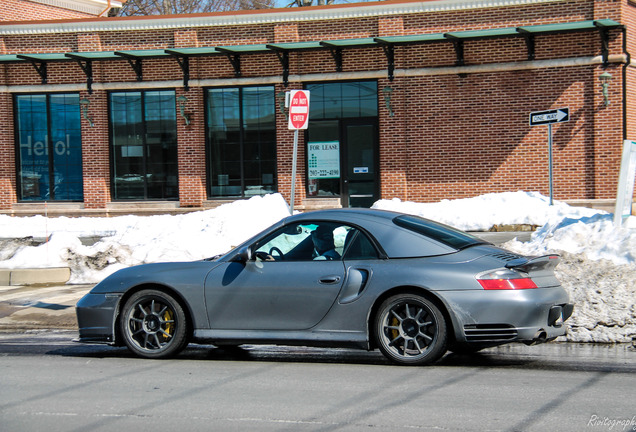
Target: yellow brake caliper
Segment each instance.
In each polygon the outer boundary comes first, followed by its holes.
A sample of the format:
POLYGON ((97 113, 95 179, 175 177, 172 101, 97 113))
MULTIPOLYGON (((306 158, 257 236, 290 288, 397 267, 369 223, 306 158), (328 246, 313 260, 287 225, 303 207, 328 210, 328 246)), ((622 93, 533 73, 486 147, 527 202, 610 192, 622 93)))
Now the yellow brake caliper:
MULTIPOLYGON (((174 328, 174 323, 172 322, 167 322, 164 330, 166 334, 167 334, 171 336, 174 328)), ((164 314, 164 318, 163 316, 164 321, 173 321, 173 316, 172 312, 168 309, 164 314)))

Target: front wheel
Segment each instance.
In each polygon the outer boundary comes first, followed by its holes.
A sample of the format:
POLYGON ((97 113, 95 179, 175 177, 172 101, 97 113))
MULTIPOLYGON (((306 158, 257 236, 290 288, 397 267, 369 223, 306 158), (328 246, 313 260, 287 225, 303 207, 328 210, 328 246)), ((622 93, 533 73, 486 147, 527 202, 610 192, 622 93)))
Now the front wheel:
POLYGON ((446 350, 447 340, 447 326, 445 318, 437 306, 426 298, 413 294, 400 294, 389 298, 380 306, 375 322, 375 333, 380 350, 389 360, 402 365, 426 365, 434 362, 443 356, 446 350))
POLYGON ((187 323, 184 311, 180 304, 170 295, 161 291, 153 290, 143 290, 136 293, 125 303, 120 322, 122 333, 125 343, 130 350, 141 357, 150 358, 165 358, 176 354, 187 345, 187 323))

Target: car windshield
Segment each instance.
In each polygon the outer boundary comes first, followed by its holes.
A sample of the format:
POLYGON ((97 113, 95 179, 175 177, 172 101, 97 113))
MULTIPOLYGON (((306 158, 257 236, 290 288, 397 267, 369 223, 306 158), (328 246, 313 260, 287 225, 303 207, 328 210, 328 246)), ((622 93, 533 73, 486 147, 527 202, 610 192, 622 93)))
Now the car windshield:
POLYGON ((479 244, 486 244, 489 243, 477 237, 452 227, 429 220, 417 216, 409 215, 401 215, 394 218, 393 222, 397 225, 423 235, 434 240, 459 250, 471 246, 479 244))

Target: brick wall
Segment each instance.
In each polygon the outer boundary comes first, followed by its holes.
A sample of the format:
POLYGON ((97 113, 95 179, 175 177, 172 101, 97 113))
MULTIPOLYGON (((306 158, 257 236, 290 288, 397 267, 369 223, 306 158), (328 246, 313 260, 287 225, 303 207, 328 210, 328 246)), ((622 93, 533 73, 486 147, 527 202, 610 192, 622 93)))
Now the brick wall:
POLYGON ((0 209, 10 209, 16 201, 16 181, 15 158, 15 145, 13 132, 14 128, 12 115, 6 115, 13 112, 12 105, 12 95, 5 93, 0 93, 0 112, 6 113, 0 117, 0 148, 0 153, 3 157, 0 157, 0 209))
POLYGON ((95 125, 91 127, 88 121, 82 117, 81 123, 82 129, 82 145, 85 209, 103 209, 110 200, 110 183, 108 121, 107 94, 103 92, 96 92, 90 95, 86 91, 82 91, 79 97, 88 99, 90 103, 87 114, 95 125))
POLYGON ((205 119, 204 112, 201 108, 203 104, 203 90, 199 88, 194 88, 187 92, 180 89, 176 93, 177 99, 183 95, 188 99, 185 105, 184 112, 191 124, 185 125, 186 121, 180 114, 180 102, 177 100, 178 158, 179 184, 179 198, 181 207, 201 207, 206 197, 205 169, 206 165, 205 158, 205 119))
POLYGON ((27 0, 2 0, 0 3, 0 21, 19 21, 42 20, 62 19, 87 18, 95 16, 90 14, 44 4, 27 0))
MULTIPOLYGON (((605 70, 600 64, 513 70, 515 65, 527 65, 527 48, 522 38, 467 41, 464 48, 466 65, 500 65, 486 72, 462 74, 440 70, 413 76, 396 76, 392 82, 381 72, 378 85, 381 196, 420 201, 467 197, 483 193, 516 190, 548 192, 547 126, 529 127, 529 112, 569 106, 571 121, 553 126, 556 199, 591 199, 614 198, 623 131, 623 64, 612 63, 607 69, 614 77, 610 86, 610 106, 604 105, 598 76, 605 70), (390 88, 392 117, 384 100, 386 86, 390 88)), ((148 49, 321 40, 440 32, 610 18, 635 27, 636 9, 629 1, 573 0, 538 4, 396 16, 181 29, 87 32, 34 35, 4 35, 0 40, 5 53, 148 49)), ((194 86, 188 93, 177 87, 177 95, 187 95, 186 111, 192 121, 188 126, 178 115, 179 169, 179 199, 182 207, 199 207, 206 198, 204 90, 194 86)), ((96 125, 92 128, 83 120, 85 195, 86 208, 103 208, 110 199, 106 91, 97 89, 92 95, 81 94, 91 100, 90 110, 96 125)), ((536 59, 540 61, 591 58, 602 53, 598 32, 540 36, 536 37, 536 59)), ((437 43, 395 48, 395 68, 403 70, 452 67, 457 59, 452 43, 437 43)), ((290 194, 293 133, 287 129, 287 119, 280 111, 276 100, 278 190, 288 199, 290 194)), ((290 53, 290 75, 335 73, 335 62, 329 50, 290 53)), ((387 61, 381 48, 345 49, 343 57, 344 72, 386 71, 387 61)), ((191 58, 190 79, 235 80, 234 70, 225 55, 191 58)), ((241 56, 242 78, 279 77, 283 68, 274 53, 241 56)), ((135 73, 125 60, 93 63, 96 83, 136 83, 135 73)), ((183 75, 175 59, 144 60, 144 81, 180 81, 183 75)), ((40 78, 31 65, 7 64, 0 76, 0 85, 40 85, 40 78)), ((75 62, 49 64, 49 84, 82 84, 86 78, 75 62)), ((10 156, 1 160, 3 168, 0 178, 0 206, 8 209, 15 200, 15 172, 10 170, 14 163, 10 156)), ((627 67, 627 136, 636 134, 634 97, 636 74, 627 67)), ((300 134, 295 204, 300 205, 305 197, 305 134, 300 134)), ((8 125, 0 134, 0 143, 10 155, 13 151, 12 121, 9 114, 0 120, 8 125)), ((610 40, 611 55, 623 54, 623 34, 613 29, 610 40)), ((277 83, 275 93, 302 87, 304 83, 291 81, 287 88, 277 83)), ((11 98, 1 93, 5 104, 0 106, 2 112, 11 113, 11 98)), ((627 47, 636 47, 636 39, 631 35, 627 47)))

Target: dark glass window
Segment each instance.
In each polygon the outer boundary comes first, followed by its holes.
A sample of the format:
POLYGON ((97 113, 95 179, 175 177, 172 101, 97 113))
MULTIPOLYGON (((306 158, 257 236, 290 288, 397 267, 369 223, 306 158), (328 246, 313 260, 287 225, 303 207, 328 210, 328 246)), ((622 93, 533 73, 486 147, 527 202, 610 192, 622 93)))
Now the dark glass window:
MULTIPOLYGON (((351 180, 355 177, 367 176, 373 178, 373 164, 368 153, 360 151, 361 147, 371 142, 367 136, 357 136, 358 142, 347 135, 346 124, 352 124, 353 119, 373 119, 378 117, 377 81, 358 81, 312 84, 305 86, 310 92, 310 120, 307 135, 307 197, 325 197, 340 196, 341 192, 357 195, 373 196, 374 183, 355 183, 349 182, 347 188, 343 189, 342 180, 351 180), (354 176, 350 169, 355 166, 371 167, 370 171, 365 174, 354 176), (359 159, 361 164, 354 165, 359 159)), ((358 130, 365 130, 362 126, 358 130)), ((370 140, 375 138, 372 134, 370 140)))
POLYGON ((26 201, 51 200, 82 201, 83 197, 81 131, 79 101, 79 94, 32 94, 32 95, 15 95, 16 115, 17 120, 16 131, 19 149, 18 155, 19 198, 26 201))
POLYGON ((397 225, 423 235, 434 240, 456 249, 462 249, 474 245, 487 243, 479 238, 452 227, 436 222, 416 216, 408 215, 401 215, 392 220, 397 225))
POLYGON ((209 172, 209 194, 213 197, 246 197, 276 192, 276 149, 274 88, 270 86, 248 87, 209 89, 207 95, 207 152, 209 172))
POLYGON ((363 81, 361 82, 350 82, 319 84, 309 84, 306 89, 310 91, 310 113, 309 117, 311 120, 347 118, 374 117, 378 115, 377 98, 377 82, 373 81, 363 81))
POLYGON ((170 89, 160 91, 110 92, 110 115, 113 167, 113 199, 178 199, 177 139, 176 122, 176 107, 175 92, 170 89))

